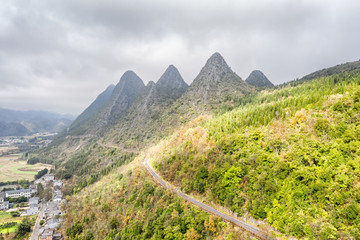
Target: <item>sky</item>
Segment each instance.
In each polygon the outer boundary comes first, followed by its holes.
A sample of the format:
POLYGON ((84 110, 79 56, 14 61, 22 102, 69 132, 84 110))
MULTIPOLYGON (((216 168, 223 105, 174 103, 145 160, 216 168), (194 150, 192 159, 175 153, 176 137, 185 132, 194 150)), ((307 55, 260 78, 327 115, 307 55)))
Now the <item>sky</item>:
POLYGON ((144 82, 157 81, 170 64, 174 64, 189 85, 200 71, 209 57, 215 52, 220 52, 229 65, 244 81, 252 70, 259 69, 275 84, 290 81, 320 69, 360 59, 359 31, 360 15, 360 0, 196 0, 127 0, 1 0, 0 7, 0 107, 21 110, 43 110, 61 113, 80 114, 109 84, 117 84, 122 74, 127 70, 134 70, 144 82))

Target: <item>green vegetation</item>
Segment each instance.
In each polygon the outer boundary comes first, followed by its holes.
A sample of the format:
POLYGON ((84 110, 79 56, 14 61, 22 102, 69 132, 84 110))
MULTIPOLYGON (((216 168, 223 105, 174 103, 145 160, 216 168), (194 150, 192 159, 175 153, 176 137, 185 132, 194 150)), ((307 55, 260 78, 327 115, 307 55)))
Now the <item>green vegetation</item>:
POLYGON ((32 226, 34 225, 36 217, 30 217, 32 218, 24 217, 20 217, 16 215, 14 218, 10 213, 6 212, 0 212, 0 239, 24 239, 31 231, 32 226))
POLYGON ((224 222, 189 204, 180 198, 172 194, 160 186, 156 185, 146 171, 142 168, 137 167, 124 174, 117 171, 103 178, 101 182, 94 184, 75 195, 70 199, 64 224, 65 228, 65 235, 70 239, 214 239, 221 236, 227 239, 236 239, 247 236, 245 234, 234 230, 231 225, 224 222), (112 190, 117 188, 117 192, 112 190))
MULTIPOLYGON (((56 165, 56 177, 68 180, 63 192, 69 197, 62 234, 70 239, 244 239, 243 235, 220 219, 212 217, 156 185, 145 170, 137 165, 144 158, 135 160, 138 152, 162 138, 190 119, 194 120, 147 152, 147 156, 156 161, 154 165, 164 178, 201 199, 216 206, 220 205, 237 214, 260 219, 276 228, 281 233, 307 239, 360 239, 360 85, 359 63, 354 63, 316 72, 302 79, 258 92, 243 91, 218 98, 214 95, 207 106, 191 98, 159 104, 162 100, 148 102, 146 115, 143 105, 139 104, 140 111, 125 115, 98 135, 75 136, 66 134, 52 143, 44 152, 30 155, 31 162, 39 161, 56 165), (195 118, 201 112, 214 115, 195 118)), ((204 86, 199 84, 199 91, 204 86)))
POLYGON ((48 169, 46 168, 45 168, 41 170, 35 175, 35 179, 39 179, 40 178, 46 174, 48 173, 48 169))
POLYGON ((16 236, 15 234, 16 239, 22 239, 28 235, 31 231, 31 229, 34 224, 34 220, 32 219, 28 219, 26 218, 19 224, 16 231, 16 236))
POLYGON ((341 74, 328 77, 324 77, 297 85, 288 84, 269 92, 265 91, 256 95, 244 106, 204 122, 201 126, 182 130, 175 134, 162 149, 159 154, 163 158, 155 165, 164 178, 180 186, 187 192, 196 192, 201 194, 209 201, 221 204, 239 215, 249 213, 255 218, 263 219, 280 231, 286 234, 313 239, 360 238, 360 151, 360 74, 341 74))

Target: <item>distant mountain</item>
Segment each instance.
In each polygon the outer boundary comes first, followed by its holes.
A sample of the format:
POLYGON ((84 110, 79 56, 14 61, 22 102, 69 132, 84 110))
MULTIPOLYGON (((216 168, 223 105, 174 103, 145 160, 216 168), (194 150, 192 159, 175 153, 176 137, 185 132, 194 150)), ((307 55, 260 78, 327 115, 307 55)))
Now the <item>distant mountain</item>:
POLYGON ((17 136, 26 135, 30 133, 41 132, 57 132, 61 131, 71 124, 71 123, 75 116, 69 115, 65 115, 54 113, 42 111, 20 111, 0 108, 0 119, 3 125, 1 126, 8 126, 9 130, 4 129, 0 129, 0 135, 5 136, 13 135, 17 136))
POLYGON ((20 123, 12 122, 10 123, 0 122, 0 136, 24 136, 29 134, 30 132, 28 129, 21 124, 20 123))
POLYGON ((197 77, 193 81, 189 88, 183 96, 183 100, 190 102, 193 106, 197 105, 201 107, 201 106, 208 105, 223 103, 227 99, 237 96, 241 96, 249 92, 253 89, 235 73, 231 69, 227 64, 223 57, 218 53, 216 52, 208 59, 205 65, 201 70, 197 77))
POLYGON ((85 109, 75 120, 71 125, 70 127, 70 131, 75 130, 79 131, 78 128, 82 128, 83 126, 87 126, 86 123, 103 108, 104 105, 108 102, 112 95, 115 85, 110 85, 100 94, 98 96, 90 105, 90 106, 85 109))
POLYGON ((266 76, 265 77, 264 73, 258 70, 255 70, 251 72, 251 73, 245 81, 247 83, 256 87, 264 88, 269 87, 273 87, 274 85, 274 84, 270 82, 266 76))

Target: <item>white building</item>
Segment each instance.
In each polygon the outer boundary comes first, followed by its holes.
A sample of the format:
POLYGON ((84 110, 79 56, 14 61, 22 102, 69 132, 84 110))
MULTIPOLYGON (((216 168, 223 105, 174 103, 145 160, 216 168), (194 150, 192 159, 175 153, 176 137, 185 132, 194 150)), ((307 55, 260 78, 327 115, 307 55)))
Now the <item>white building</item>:
POLYGON ((21 189, 17 190, 5 191, 5 196, 8 198, 15 198, 24 197, 28 198, 31 197, 31 189, 21 189))
POLYGON ((0 194, 0 210, 7 210, 9 207, 9 202, 7 201, 5 201, 5 194, 6 193, 2 192, 0 194))

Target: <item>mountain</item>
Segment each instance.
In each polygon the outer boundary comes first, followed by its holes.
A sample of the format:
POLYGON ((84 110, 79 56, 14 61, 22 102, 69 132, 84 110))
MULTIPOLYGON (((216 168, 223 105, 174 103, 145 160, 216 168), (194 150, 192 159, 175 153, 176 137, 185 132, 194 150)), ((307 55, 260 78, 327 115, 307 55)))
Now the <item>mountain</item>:
POLYGON ((182 96, 188 87, 176 67, 170 65, 156 83, 150 81, 128 110, 126 114, 121 118, 116 126, 109 131, 116 134, 116 135, 109 133, 118 140, 116 142, 133 139, 151 139, 156 132, 159 133, 165 131, 169 126, 169 120, 165 115, 168 109, 170 109, 173 103, 182 96))
POLYGON ((188 88, 188 86, 183 79, 180 74, 178 70, 175 66, 171 65, 166 69, 164 73, 157 82, 156 85, 159 90, 164 94, 171 98, 176 99, 178 99, 188 88))
POLYGON ((234 72, 233 72, 224 59, 220 54, 216 52, 208 59, 204 67, 203 67, 186 92, 182 97, 182 102, 187 102, 196 109, 211 109, 213 104, 214 105, 222 104, 232 98, 241 96, 252 91, 252 88, 246 83, 234 72))
MULTIPOLYGON (((127 71, 122 75, 116 87, 110 86, 102 93, 98 97, 89 107, 90 111, 85 110, 85 124, 79 125, 74 125, 70 135, 82 135, 86 134, 91 136, 95 136, 118 122, 121 117, 131 105, 142 91, 144 90, 145 86, 142 80, 132 71, 127 71)), ((74 122, 79 124, 79 121, 74 122)), ((84 118, 83 113, 81 117, 84 118)))
POLYGON ((263 88, 272 87, 274 86, 268 79, 264 74, 264 73, 259 70, 255 70, 251 72, 251 73, 245 81, 247 83, 250 85, 257 87, 263 88))
POLYGON ((105 125, 109 125, 115 123, 119 118, 131 105, 138 96, 143 90, 145 86, 142 80, 132 71, 126 71, 120 79, 119 83, 115 87, 110 98, 106 104, 101 112, 100 118, 101 124, 105 125))
POLYGON ((269 233, 269 238, 326 239, 359 239, 360 183, 359 171, 360 121, 359 109, 360 95, 360 68, 348 65, 342 66, 329 75, 262 91, 246 83, 232 71, 220 54, 215 53, 207 62, 189 88, 183 90, 180 75, 173 69, 166 70, 157 83, 150 82, 141 88, 134 100, 129 101, 130 97, 118 96, 131 86, 124 80, 115 97, 114 92, 98 113, 94 114, 90 129, 96 129, 96 124, 104 123, 93 139, 64 138, 64 142, 42 151, 39 155, 40 161, 57 164, 56 176, 66 179, 63 193, 68 197, 61 232, 69 239, 200 239, 248 239, 248 237, 228 224, 181 199, 155 182, 142 164, 146 157, 162 178, 190 196, 195 196, 205 203, 226 212, 231 212, 260 224, 260 230, 269 233), (232 111, 216 112, 218 107, 232 105, 232 111), (233 105, 236 98, 246 104, 233 105), (120 99, 118 107, 115 99, 120 99))
POLYGON ((83 128, 81 127, 88 126, 86 124, 92 117, 98 113, 109 100, 112 95, 113 91, 115 87, 114 85, 110 85, 100 94, 97 97, 90 105, 90 106, 85 109, 74 121, 69 128, 71 132, 73 130, 80 132, 78 128, 83 128))
POLYGON ((26 127, 19 123, 13 122, 8 123, 2 122, 0 122, 0 137, 5 136, 25 136, 29 134, 30 132, 26 127))
POLYGON ((0 118, 3 126, 7 125, 9 128, 9 130, 4 129, 0 130, 0 135, 5 136, 11 133, 17 136, 26 135, 30 133, 43 132, 59 132, 63 130, 70 125, 74 117, 71 115, 67 115, 48 112, 42 111, 20 111, 0 108, 0 118), (18 125, 24 126, 22 127, 18 125), (26 130, 25 132, 24 127, 26 130))

